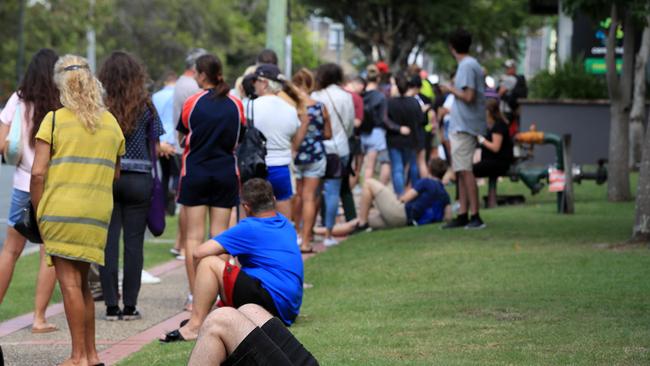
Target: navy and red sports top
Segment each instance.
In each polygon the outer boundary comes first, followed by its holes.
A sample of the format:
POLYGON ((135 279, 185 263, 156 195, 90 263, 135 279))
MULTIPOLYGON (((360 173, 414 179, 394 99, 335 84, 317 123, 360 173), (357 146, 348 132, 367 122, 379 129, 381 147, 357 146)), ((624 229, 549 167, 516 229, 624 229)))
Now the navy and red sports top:
POLYGON ((196 176, 220 176, 226 174, 233 174, 238 175, 235 156, 235 149, 238 142, 241 127, 245 125, 245 119, 243 106, 240 100, 233 96, 215 97, 213 89, 202 91, 190 97, 185 101, 177 128, 178 131, 186 135, 186 143, 183 155, 183 164, 181 176, 191 175, 196 176))

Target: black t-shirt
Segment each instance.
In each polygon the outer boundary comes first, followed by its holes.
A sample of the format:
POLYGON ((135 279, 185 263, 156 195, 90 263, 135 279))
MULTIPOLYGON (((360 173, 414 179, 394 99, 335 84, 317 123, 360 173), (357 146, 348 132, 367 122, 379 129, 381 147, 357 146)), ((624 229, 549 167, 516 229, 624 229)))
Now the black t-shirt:
POLYGON ((387 143, 388 147, 403 148, 415 148, 417 144, 416 137, 416 129, 421 128, 421 122, 424 117, 420 106, 417 100, 413 97, 395 97, 388 100, 388 116, 392 121, 401 126, 406 126, 410 128, 411 132, 408 136, 402 135, 397 131, 388 131, 387 136, 387 143))
POLYGON ((488 128, 486 136, 486 140, 492 141, 492 135, 496 133, 502 135, 503 138, 500 151, 495 153, 483 146, 481 147, 482 151, 481 160, 495 160, 511 162, 513 159, 513 146, 512 141, 509 134, 508 126, 504 122, 499 120, 500 121, 496 121, 492 128, 488 128))

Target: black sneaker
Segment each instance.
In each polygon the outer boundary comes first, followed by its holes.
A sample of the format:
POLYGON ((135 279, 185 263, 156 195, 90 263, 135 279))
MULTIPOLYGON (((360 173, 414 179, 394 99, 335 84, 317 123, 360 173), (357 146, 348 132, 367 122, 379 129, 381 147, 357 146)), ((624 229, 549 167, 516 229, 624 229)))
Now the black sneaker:
POLYGON ((123 315, 123 314, 119 307, 117 306, 107 306, 106 311, 105 320, 110 321, 114 321, 121 320, 123 315))
POLYGON ((453 219, 449 222, 441 227, 443 228, 441 229, 453 229, 465 227, 467 224, 468 226, 468 220, 466 215, 462 215, 453 219))
POLYGON ((137 309, 133 306, 125 306, 124 309, 122 317, 123 320, 128 321, 133 320, 137 320, 141 319, 141 315, 137 309))
POLYGON ((351 235, 356 234, 363 232, 371 232, 372 230, 368 223, 366 223, 362 225, 357 224, 352 232, 350 233, 351 235))
POLYGON ((465 229, 471 230, 478 229, 482 229, 486 227, 486 225, 485 224, 478 215, 473 216, 470 220, 465 227, 465 229))

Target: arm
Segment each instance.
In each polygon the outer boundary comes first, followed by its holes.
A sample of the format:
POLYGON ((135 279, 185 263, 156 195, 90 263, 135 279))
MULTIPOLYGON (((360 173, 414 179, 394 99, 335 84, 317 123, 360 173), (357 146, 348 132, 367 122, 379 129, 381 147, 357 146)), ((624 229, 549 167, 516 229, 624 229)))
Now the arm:
POLYGON ((415 190, 415 189, 411 188, 405 192, 399 199, 400 202, 406 203, 411 201, 417 197, 419 193, 415 190))
POLYGON ((306 135, 309 124, 309 118, 305 111, 305 113, 298 113, 298 117, 300 121, 300 125, 296 132, 292 138, 292 151, 297 152, 301 143, 306 135))
POLYGON ((10 128, 10 125, 3 123, 0 122, 0 152, 4 151, 7 136, 8 136, 10 128))
POLYGON ((31 200, 35 210, 37 209, 43 194, 45 177, 48 171, 50 158, 50 144, 40 139, 36 139, 35 146, 35 156, 32 168, 30 186, 31 200))
POLYGON ((224 254, 227 254, 227 252, 220 243, 213 239, 210 239, 198 246, 194 251, 193 255, 196 263, 197 263, 203 258, 210 256, 216 256, 224 254))
POLYGON ((121 162, 121 157, 119 156, 117 156, 116 160, 114 176, 114 181, 116 181, 119 179, 121 170, 120 164, 121 166, 120 160, 121 162))
POLYGON ((407 126, 402 126, 392 120, 391 119, 388 112, 388 104, 386 100, 380 106, 379 111, 381 116, 383 116, 384 124, 387 130, 395 132, 404 135, 410 135, 411 129, 407 126))
POLYGON ((476 93, 474 89, 467 87, 466 87, 462 89, 458 89, 452 86, 448 86, 447 89, 448 87, 449 92, 453 94, 457 99, 459 99, 468 104, 472 103, 475 99, 476 93))
POLYGON ((479 145, 481 145, 491 151, 495 153, 499 152, 501 148, 503 140, 503 136, 501 134, 497 133, 493 133, 492 136, 492 141, 490 141, 481 136, 478 137, 479 145))
POLYGON ((324 104, 323 103, 322 112, 323 112, 324 124, 323 138, 324 140, 328 140, 332 138, 332 134, 331 121, 329 112, 324 104))

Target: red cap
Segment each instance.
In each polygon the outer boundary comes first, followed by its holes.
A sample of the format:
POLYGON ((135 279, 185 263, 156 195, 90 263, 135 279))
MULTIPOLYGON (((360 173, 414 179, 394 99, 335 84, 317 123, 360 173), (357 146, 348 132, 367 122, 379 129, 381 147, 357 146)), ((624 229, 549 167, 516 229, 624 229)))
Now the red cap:
POLYGON ((389 67, 386 63, 382 61, 378 61, 375 65, 380 73, 385 74, 389 72, 389 67))

